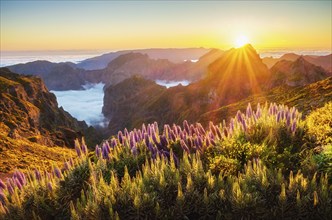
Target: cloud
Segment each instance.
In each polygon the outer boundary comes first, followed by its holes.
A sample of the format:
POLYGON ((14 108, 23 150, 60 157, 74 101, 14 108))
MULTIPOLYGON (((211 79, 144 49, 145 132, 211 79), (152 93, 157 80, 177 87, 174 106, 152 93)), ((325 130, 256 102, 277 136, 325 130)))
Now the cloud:
POLYGON ((85 90, 79 90, 57 91, 52 91, 56 96, 60 107, 61 106, 73 116, 79 120, 84 120, 89 125, 93 125, 106 126, 106 119, 102 113, 103 101, 104 94, 103 89, 104 84, 100 83, 98 84, 92 84, 84 86, 85 90))

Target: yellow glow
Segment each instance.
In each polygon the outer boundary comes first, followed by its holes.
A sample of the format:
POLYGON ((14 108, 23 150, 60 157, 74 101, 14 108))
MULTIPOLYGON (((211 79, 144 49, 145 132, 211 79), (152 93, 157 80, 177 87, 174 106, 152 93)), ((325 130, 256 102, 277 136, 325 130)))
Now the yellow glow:
POLYGON ((235 46, 238 48, 243 46, 249 43, 249 41, 247 37, 243 35, 238 37, 237 37, 235 41, 235 46))

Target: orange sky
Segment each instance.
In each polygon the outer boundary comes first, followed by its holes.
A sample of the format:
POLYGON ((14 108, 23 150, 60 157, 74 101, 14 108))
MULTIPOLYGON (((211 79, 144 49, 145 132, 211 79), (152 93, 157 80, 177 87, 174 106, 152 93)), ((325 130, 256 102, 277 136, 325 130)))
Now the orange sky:
POLYGON ((144 2, 82 1, 1 1, 0 51, 17 50, 95 50, 110 49, 108 50, 139 48, 196 47, 209 47, 226 48, 233 47, 237 37, 244 34, 257 49, 271 48, 298 48, 331 50, 332 45, 331 1, 258 1, 254 2, 244 1, 237 1, 233 2, 219 1, 206 2, 192 1, 177 2, 171 1, 144 2))

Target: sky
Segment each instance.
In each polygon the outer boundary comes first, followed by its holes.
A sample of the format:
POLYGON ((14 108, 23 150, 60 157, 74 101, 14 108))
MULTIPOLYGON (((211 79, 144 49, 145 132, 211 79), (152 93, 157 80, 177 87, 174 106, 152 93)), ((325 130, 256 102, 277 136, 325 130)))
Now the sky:
POLYGON ((257 49, 274 48, 288 48, 319 49, 332 50, 332 19, 331 0, 323 1, 203 1, 65 1, 31 1, 1 0, 0 27, 0 51, 49 50, 113 50, 141 48, 161 48, 210 47, 225 49, 233 47, 238 37, 245 36, 257 49))

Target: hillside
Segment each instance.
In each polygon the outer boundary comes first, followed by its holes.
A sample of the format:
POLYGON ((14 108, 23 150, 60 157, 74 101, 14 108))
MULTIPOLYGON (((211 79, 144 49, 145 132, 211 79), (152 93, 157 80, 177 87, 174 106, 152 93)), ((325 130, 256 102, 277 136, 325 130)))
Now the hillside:
POLYGON ((328 78, 305 86, 294 87, 284 86, 277 87, 271 90, 258 95, 250 96, 238 102, 233 103, 222 107, 212 111, 202 114, 198 120, 200 122, 206 124, 210 120, 216 120, 219 118, 226 118, 230 116, 235 114, 238 109, 244 111, 248 103, 250 103, 254 106, 260 103, 271 102, 275 102, 296 107, 302 112, 304 116, 309 114, 309 113, 317 108, 324 106, 324 104, 332 101, 332 77, 328 78))
POLYGON ((229 123, 217 124, 212 121, 205 127, 198 123, 191 124, 186 121, 181 125, 172 125, 144 124, 137 129, 120 131, 101 145, 96 147, 94 152, 88 152, 85 145, 76 145, 77 156, 67 160, 63 167, 54 166, 50 172, 38 169, 25 173, 17 171, 5 182, 0 181, 0 219, 189 219, 330 219, 332 212, 332 170, 329 165, 332 161, 331 135, 332 101, 323 107, 314 111, 305 119, 295 107, 272 103, 262 104, 253 109, 249 103, 245 112, 238 111, 234 117, 228 119, 229 123))
POLYGON ((329 76, 329 73, 321 67, 310 63, 302 56, 297 59, 293 61, 282 60, 278 62, 270 69, 272 78, 271 79, 271 88, 278 86, 284 85, 293 86, 302 86, 325 79, 329 76))
POLYGON ((87 134, 88 128, 93 132, 84 122, 79 122, 68 113, 58 106, 55 95, 49 92, 41 79, 36 77, 28 76, 24 76, 13 73, 8 68, 0 68, 0 126, 0 148, 1 152, 0 157, 0 173, 4 172, 13 171, 15 167, 23 169, 37 165, 43 166, 43 160, 46 166, 51 166, 50 161, 56 161, 60 162, 64 156, 69 155, 72 151, 66 148, 74 148, 74 139, 81 139, 84 134, 87 134))

